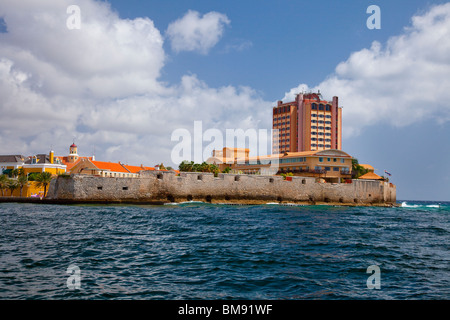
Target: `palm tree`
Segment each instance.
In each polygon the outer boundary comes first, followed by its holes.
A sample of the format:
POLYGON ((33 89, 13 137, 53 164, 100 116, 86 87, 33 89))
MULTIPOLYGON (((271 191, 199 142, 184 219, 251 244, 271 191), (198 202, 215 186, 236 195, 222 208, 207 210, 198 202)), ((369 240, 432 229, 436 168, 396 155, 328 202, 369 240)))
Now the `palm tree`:
POLYGON ((4 196, 4 190, 8 188, 8 178, 6 174, 2 174, 1 176, 0 174, 0 187, 2 196, 4 196))
POLYGON ((20 197, 22 197, 23 187, 27 185, 28 184, 28 180, 27 176, 22 174, 21 176, 20 174, 17 180, 20 190, 20 197))
POLYGON ((37 175, 36 179, 37 183, 36 186, 40 188, 40 187, 44 187, 44 198, 46 195, 47 187, 50 183, 52 179, 52 174, 49 172, 43 172, 38 175, 37 175))
POLYGON ((11 179, 9 179, 8 184, 8 188, 11 192, 11 198, 13 195, 13 193, 15 189, 19 188, 19 184, 18 184, 17 180, 11 179))
POLYGON ((356 179, 365 174, 368 173, 368 170, 361 166, 356 158, 353 158, 352 161, 352 178, 356 179))

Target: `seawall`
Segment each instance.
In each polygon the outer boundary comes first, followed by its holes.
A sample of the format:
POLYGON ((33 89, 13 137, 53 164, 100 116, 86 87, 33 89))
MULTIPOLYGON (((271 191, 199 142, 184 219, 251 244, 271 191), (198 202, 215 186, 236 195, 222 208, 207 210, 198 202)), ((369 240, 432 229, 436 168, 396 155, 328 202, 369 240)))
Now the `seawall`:
POLYGON ((316 183, 315 178, 303 177, 292 177, 292 181, 285 180, 280 176, 238 175, 232 174, 219 174, 217 178, 211 173, 182 173, 178 176, 173 172, 146 171, 141 173, 140 178, 121 178, 101 177, 86 175, 72 175, 68 177, 59 177, 51 182, 47 196, 47 201, 56 203, 87 202, 113 203, 117 202, 142 203, 158 203, 196 201, 215 203, 226 203, 259 204, 271 202, 312 204, 371 205, 386 206, 395 205, 396 199, 396 188, 393 184, 381 181, 363 180, 352 180, 352 183, 316 183))

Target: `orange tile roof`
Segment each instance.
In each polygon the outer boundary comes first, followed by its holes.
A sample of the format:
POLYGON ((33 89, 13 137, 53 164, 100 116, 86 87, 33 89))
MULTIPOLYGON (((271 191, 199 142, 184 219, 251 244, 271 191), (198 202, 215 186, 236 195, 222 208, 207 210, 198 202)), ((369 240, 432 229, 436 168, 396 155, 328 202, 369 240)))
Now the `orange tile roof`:
POLYGON ((144 170, 143 168, 138 166, 122 165, 126 169, 130 172, 133 173, 137 173, 142 170, 144 170))
POLYGON ((359 179, 377 180, 379 180, 383 179, 382 177, 372 172, 369 172, 369 173, 362 175, 364 176, 359 177, 359 179))
POLYGON ((123 167, 120 163, 105 162, 99 161, 91 161, 98 169, 103 170, 109 170, 112 172, 117 172, 128 173, 130 172, 123 167))
POLYGON ((68 161, 68 156, 62 156, 64 157, 59 156, 55 156, 55 159, 59 159, 62 163, 64 165, 66 165, 66 172, 70 172, 71 169, 83 159, 87 159, 90 160, 93 158, 91 157, 79 157, 76 161, 72 163, 68 161))
POLYGON ((366 169, 373 170, 374 170, 373 166, 372 166, 368 164, 361 164, 359 165, 366 169))
POLYGON ((137 166, 123 165, 124 167, 132 173, 138 173, 140 171, 151 170, 155 170, 155 168, 141 166, 137 166))

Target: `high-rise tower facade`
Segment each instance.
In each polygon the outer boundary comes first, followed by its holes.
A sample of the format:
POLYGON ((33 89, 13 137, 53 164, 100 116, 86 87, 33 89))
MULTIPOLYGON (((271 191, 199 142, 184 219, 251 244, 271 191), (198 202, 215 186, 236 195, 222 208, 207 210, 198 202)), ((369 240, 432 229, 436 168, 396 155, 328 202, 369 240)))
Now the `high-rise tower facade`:
POLYGON ((273 139, 273 154, 290 152, 313 151, 331 149, 342 149, 342 108, 338 106, 338 97, 333 97, 332 101, 323 100, 320 92, 316 93, 299 93, 294 101, 285 103, 278 101, 277 105, 273 109, 273 128, 275 133, 273 139))

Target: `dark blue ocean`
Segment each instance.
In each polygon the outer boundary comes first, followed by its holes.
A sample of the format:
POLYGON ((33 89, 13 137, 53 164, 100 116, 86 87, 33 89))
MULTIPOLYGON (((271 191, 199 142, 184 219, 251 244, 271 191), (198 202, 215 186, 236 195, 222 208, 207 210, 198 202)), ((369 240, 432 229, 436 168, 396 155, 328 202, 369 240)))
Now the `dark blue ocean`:
POLYGON ((285 206, 273 204, 257 206, 237 206, 190 203, 178 205, 151 206, 113 205, 109 206, 24 204, 0 203, 0 299, 292 299, 450 299, 450 203, 405 201, 399 208, 311 206, 285 206), (367 272, 367 268, 374 265, 379 267, 379 289, 368 289, 367 280, 372 274, 367 272), (72 264, 79 268, 79 289, 69 289, 67 280, 74 275, 66 272, 72 264))

